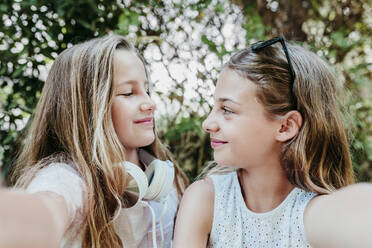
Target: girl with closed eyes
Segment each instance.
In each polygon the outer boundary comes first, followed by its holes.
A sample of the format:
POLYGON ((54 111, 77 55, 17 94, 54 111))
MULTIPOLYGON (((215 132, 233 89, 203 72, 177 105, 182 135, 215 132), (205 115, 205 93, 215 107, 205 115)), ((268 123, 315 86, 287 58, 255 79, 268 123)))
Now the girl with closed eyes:
POLYGON ((114 34, 69 47, 57 57, 49 73, 25 140, 16 166, 15 177, 17 190, 0 190, 0 247, 62 247, 66 248, 147 247, 171 247, 175 214, 177 210, 178 200, 182 194, 186 184, 186 178, 172 158, 170 153, 157 137, 154 118, 155 104, 151 99, 147 73, 141 58, 123 37, 114 34))

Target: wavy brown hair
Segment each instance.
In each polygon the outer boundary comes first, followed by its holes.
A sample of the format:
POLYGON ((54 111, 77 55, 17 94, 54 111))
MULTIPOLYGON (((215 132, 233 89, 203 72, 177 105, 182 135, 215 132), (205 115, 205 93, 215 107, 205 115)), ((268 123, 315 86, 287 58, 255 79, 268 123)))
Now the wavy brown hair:
POLYGON ((263 105, 268 116, 272 118, 277 118, 292 110, 300 111, 304 122, 297 136, 284 144, 281 156, 282 165, 289 181, 295 186, 321 194, 328 193, 334 190, 352 183, 354 179, 348 140, 338 99, 339 91, 336 77, 329 66, 315 54, 299 46, 286 43, 296 76, 292 89, 291 78, 288 63, 281 44, 276 44, 264 48, 259 51, 254 51, 249 47, 238 52, 231 57, 226 66, 253 82, 257 87, 257 97, 263 105), (298 105, 294 106, 293 96, 297 101, 298 105))
MULTIPOLYGON (((114 229, 113 221, 115 210, 122 206, 121 199, 126 187, 126 176, 125 169, 113 165, 117 161, 125 161, 125 151, 116 134, 111 117, 111 109, 113 93, 113 57, 115 50, 120 49, 135 51, 122 36, 110 35, 94 39, 67 49, 60 54, 54 62, 47 78, 25 139, 23 140, 22 147, 13 175, 13 181, 19 187, 26 187, 38 171, 52 162, 65 162, 74 166, 80 174, 85 182, 89 193, 88 209, 84 229, 83 248, 113 247, 122 247, 121 241, 114 229)), ((159 140, 154 129, 156 137, 154 143, 144 148, 162 160, 170 159, 175 165, 176 171, 175 181, 179 195, 181 195, 187 183, 186 178, 172 157, 170 152, 159 140)))

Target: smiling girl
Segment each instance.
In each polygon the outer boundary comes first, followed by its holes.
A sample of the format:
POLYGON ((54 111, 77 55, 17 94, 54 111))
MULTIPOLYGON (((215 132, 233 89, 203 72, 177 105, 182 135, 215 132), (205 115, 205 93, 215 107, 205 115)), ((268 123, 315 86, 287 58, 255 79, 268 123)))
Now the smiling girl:
POLYGON ((56 59, 49 73, 20 154, 15 175, 17 180, 16 186, 26 189, 16 191, 4 190, 0 192, 0 247, 62 247, 66 248, 89 247, 151 247, 162 244, 160 234, 163 231, 164 247, 170 247, 173 233, 173 225, 179 197, 182 193, 186 182, 185 178, 168 151, 157 138, 154 119, 155 103, 151 100, 147 74, 143 61, 123 37, 111 35, 73 46, 60 54, 56 59), (145 171, 147 165, 139 156, 139 148, 148 152, 153 157, 163 160, 172 160, 175 167, 175 182, 171 184, 162 202, 155 201, 156 197, 149 198, 130 208, 124 208, 133 202, 133 194, 126 193, 131 178, 122 162, 129 163, 145 171))
POLYGON ((348 143, 336 96, 337 90, 336 79, 327 64, 314 54, 298 46, 287 44, 282 36, 268 41, 257 43, 233 55, 220 74, 214 94, 214 107, 203 125, 204 130, 210 134, 212 148, 217 166, 208 173, 207 177, 192 184, 186 191, 181 203, 176 225, 174 247, 227 247, 232 248, 253 247, 372 247, 371 231, 372 221, 372 185, 350 186, 338 191, 335 190, 353 183, 353 174, 348 143))

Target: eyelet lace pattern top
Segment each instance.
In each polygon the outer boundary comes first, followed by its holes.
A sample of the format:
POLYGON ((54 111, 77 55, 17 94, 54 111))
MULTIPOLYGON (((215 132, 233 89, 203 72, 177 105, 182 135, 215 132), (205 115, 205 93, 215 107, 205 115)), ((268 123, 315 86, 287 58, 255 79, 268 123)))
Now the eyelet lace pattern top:
POLYGON ((213 224, 208 244, 208 247, 219 248, 225 247, 236 248, 258 248, 277 247, 284 248, 293 247, 308 248, 310 246, 306 239, 304 230, 303 217, 304 211, 307 204, 316 194, 298 188, 294 188, 280 205, 268 212, 262 213, 256 213, 249 210, 244 201, 236 172, 232 172, 227 174, 211 176, 214 186, 215 195, 213 224))
MULTIPOLYGON (((25 191, 30 193, 47 192, 51 193, 56 197, 62 197, 65 201, 68 209, 69 221, 70 224, 63 237, 60 246, 62 248, 80 248, 82 243, 82 227, 84 223, 87 212, 87 208, 89 193, 86 185, 82 178, 74 167, 70 165, 62 163, 52 163, 38 172, 35 177, 25 191)), ((153 247, 152 238, 152 216, 149 208, 143 204, 139 204, 138 206, 127 209, 122 208, 119 215, 114 223, 116 232, 120 237, 125 248, 149 247, 153 247)), ((167 210, 162 220, 162 227, 164 235, 164 247, 171 248, 172 242, 174 220, 178 204, 177 191, 175 187, 169 194, 165 201, 167 205, 167 210)), ((153 201, 148 201, 148 203, 154 210, 156 217, 156 222, 157 246, 161 248, 161 235, 159 222, 159 218, 163 209, 163 204, 153 201)))

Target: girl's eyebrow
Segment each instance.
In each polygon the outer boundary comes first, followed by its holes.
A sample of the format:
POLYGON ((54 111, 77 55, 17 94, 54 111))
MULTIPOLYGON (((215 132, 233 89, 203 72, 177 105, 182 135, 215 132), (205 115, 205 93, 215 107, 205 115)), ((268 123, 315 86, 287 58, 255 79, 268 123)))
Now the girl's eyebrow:
MULTIPOLYGON (((140 83, 136 80, 126 80, 128 81, 123 81, 119 83, 118 83, 117 87, 119 87, 126 84, 133 84, 131 85, 135 84, 139 84, 140 83)), ((144 81, 144 85, 149 85, 149 83, 146 79, 146 81, 144 81)))
POLYGON ((219 99, 218 97, 217 102, 222 103, 226 102, 227 101, 231 102, 238 105, 242 105, 240 103, 230 98, 222 97, 220 98, 219 99))

